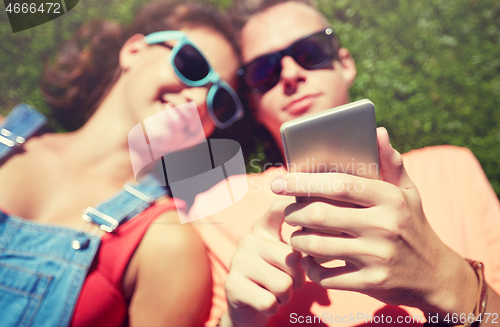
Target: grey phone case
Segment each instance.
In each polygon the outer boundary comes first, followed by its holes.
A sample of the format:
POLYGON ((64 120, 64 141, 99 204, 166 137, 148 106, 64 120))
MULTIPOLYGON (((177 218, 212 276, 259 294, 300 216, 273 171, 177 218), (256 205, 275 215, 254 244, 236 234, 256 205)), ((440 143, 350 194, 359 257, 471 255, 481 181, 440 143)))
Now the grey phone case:
MULTIPOLYGON (((334 172, 345 173, 373 179, 380 179, 378 147, 376 129, 375 110, 374 105, 370 100, 364 99, 328 110, 303 117, 284 123, 280 129, 281 136, 289 172, 298 172, 317 173, 334 172)), ((303 227, 307 231, 324 233, 341 236, 341 231, 314 229, 303 227)), ((324 201, 337 205, 348 207, 357 207, 353 204, 323 199, 324 201)), ((324 264, 334 258, 313 258, 320 264, 324 264)), ((309 197, 296 197, 297 202, 307 202, 309 197)))
POLYGON ((280 129, 287 164, 290 172, 334 172, 345 173, 380 180, 378 146, 377 142, 375 112, 374 104, 370 100, 364 99, 328 110, 303 117, 284 123, 280 129))

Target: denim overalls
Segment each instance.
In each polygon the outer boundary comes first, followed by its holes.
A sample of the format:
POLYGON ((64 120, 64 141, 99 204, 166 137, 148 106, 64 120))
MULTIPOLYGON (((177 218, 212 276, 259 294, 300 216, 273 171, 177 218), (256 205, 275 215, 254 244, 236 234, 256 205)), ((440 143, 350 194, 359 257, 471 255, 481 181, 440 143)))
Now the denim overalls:
MULTIPOLYGON (((17 326, 68 326, 70 322, 80 292, 90 266, 99 248, 100 240, 98 236, 73 229, 38 223, 8 214, 0 211, 0 326, 4 327, 17 326)), ((166 190, 152 175, 148 175, 138 184, 126 184, 122 190, 109 200, 83 210, 83 219, 98 225, 107 232, 112 232, 122 223, 135 216, 153 203, 157 198, 166 195, 166 190)), ((46 120, 44 116, 28 106, 23 104, 16 107, 0 125, 0 162, 44 124, 46 120)))

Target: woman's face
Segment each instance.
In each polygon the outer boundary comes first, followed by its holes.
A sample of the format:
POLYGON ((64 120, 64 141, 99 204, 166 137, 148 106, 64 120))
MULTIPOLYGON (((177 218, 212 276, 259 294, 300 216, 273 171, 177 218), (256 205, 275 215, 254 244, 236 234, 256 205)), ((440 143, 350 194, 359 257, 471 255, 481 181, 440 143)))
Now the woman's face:
MULTIPOLYGON (((292 57, 286 56, 281 60, 282 70, 279 82, 271 89, 263 94, 252 95, 251 102, 252 106, 256 112, 256 117, 271 133, 275 139, 279 140, 279 129, 281 124, 295 118, 308 114, 321 111, 347 103, 349 99, 348 90, 355 76, 355 67, 347 49, 341 49, 339 53, 340 61, 334 61, 332 66, 323 69, 307 70, 298 65, 292 57)), ((251 18, 242 30, 242 47, 243 63, 245 64, 260 56, 284 49, 300 38, 325 29, 330 25, 319 12, 303 4, 290 2, 277 5, 251 18)))
MULTIPOLYGON (((157 45, 149 45, 144 42, 143 38, 139 36, 137 40, 131 38, 124 47, 120 56, 120 61, 123 71, 123 96, 125 100, 125 105, 129 107, 136 121, 139 122, 164 110, 170 110, 174 107, 194 101, 197 107, 202 126, 206 136, 210 135, 215 127, 208 115, 206 100, 210 84, 199 87, 190 87, 181 82, 174 71, 170 60, 171 48, 157 45)), ((234 88, 236 83, 235 73, 238 66, 238 60, 229 42, 219 33, 208 27, 193 27, 181 29, 189 39, 198 47, 214 70, 228 83, 234 88)), ((178 127, 175 131, 176 134, 189 130, 188 126, 193 117, 188 114, 184 115, 182 110, 178 110, 173 116, 178 120, 178 127)), ((170 46, 174 46, 177 40, 164 42, 170 46)), ((176 140, 183 137, 177 135, 176 140)))

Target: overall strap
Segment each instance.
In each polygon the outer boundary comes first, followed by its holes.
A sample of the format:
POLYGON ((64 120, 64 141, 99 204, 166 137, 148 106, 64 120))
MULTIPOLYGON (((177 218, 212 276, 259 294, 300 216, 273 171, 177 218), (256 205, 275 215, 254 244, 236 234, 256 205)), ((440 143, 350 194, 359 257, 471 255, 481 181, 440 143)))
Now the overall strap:
MULTIPOLYGON (((95 224, 100 225, 101 229, 111 232, 121 224, 138 214, 151 205, 154 201, 160 197, 168 194, 166 189, 153 175, 148 174, 137 183, 132 184, 127 183, 120 192, 110 199, 101 203, 94 207, 89 207, 83 211, 83 219, 95 224)), ((20 104, 14 108, 0 125, 0 159, 7 156, 17 147, 21 145, 41 127, 47 122, 46 117, 27 104, 20 104)))
POLYGON ((26 104, 20 104, 15 107, 7 116, 4 121, 0 125, 0 159, 8 155, 17 147, 21 145, 41 127, 46 123, 46 117, 38 112, 33 108, 26 104))
POLYGON ((113 232, 118 226, 132 218, 148 207, 160 197, 168 195, 166 188, 152 175, 148 174, 137 183, 126 183, 121 191, 113 197, 105 202, 101 203, 94 207, 89 207, 84 209, 82 218, 89 222, 99 225, 101 229, 107 232, 113 232))

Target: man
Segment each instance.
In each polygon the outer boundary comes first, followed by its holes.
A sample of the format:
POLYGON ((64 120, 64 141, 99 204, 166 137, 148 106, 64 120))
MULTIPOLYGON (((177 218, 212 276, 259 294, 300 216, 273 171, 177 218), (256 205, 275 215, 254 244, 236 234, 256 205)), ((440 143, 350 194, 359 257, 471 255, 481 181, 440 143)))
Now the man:
MULTIPOLYGON (((450 319, 454 316, 474 317, 483 310, 487 313, 500 313, 500 302, 497 293, 500 289, 500 260, 492 254, 500 252, 500 206, 478 163, 468 150, 455 147, 436 147, 413 151, 401 157, 391 146, 385 129, 378 129, 382 182, 343 174, 286 174, 276 169, 248 178, 251 187, 246 197, 235 205, 208 218, 218 224, 198 226, 218 270, 214 276, 229 268, 229 257, 234 251, 234 245, 240 237, 238 248, 231 262, 226 284, 228 311, 221 321, 221 326, 302 325, 358 325, 364 323, 422 323, 427 319, 436 322, 461 323, 450 319), (311 190, 298 187, 319 180, 346 185, 343 191, 317 191, 313 196, 357 204, 360 208, 341 208, 318 199, 305 203, 293 203, 294 197, 308 195, 311 190), (484 262, 486 269, 487 292, 482 292, 481 271, 472 269, 465 257, 484 262), (283 221, 293 226, 342 231, 342 236, 296 230, 289 241, 291 230, 283 221), (334 267, 324 268, 308 256, 301 260, 302 254, 343 260, 334 267), (347 185, 360 181, 366 186, 364 192, 349 192, 347 185), (302 287, 304 270, 310 279, 322 287, 308 281, 302 287), (269 189, 287 199, 274 202, 277 198, 269 189), (483 299, 489 300, 485 309, 481 304, 483 299), (407 305, 402 308, 389 305, 407 305)), ((249 101, 257 120, 269 130, 277 144, 281 144, 279 134, 279 126, 288 120, 344 104, 349 101, 348 90, 356 75, 355 64, 347 49, 336 47, 337 55, 331 57, 331 64, 319 69, 306 69, 292 55, 279 56, 280 51, 305 40, 312 34, 326 32, 330 24, 315 8, 305 2, 272 1, 260 3, 250 10, 241 31, 244 77, 251 91, 249 101), (269 66, 258 58, 271 54, 280 59, 279 65, 269 66), (264 69, 268 74, 258 74, 252 69, 264 69)), ((216 200, 218 191, 216 187, 196 200, 193 215, 201 215, 204 207, 216 200)), ((232 187, 246 181, 246 177, 239 176, 231 180, 232 187)))

